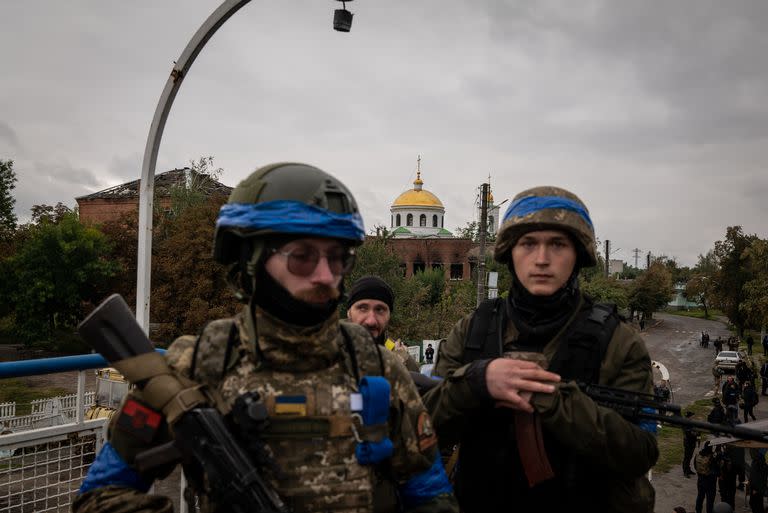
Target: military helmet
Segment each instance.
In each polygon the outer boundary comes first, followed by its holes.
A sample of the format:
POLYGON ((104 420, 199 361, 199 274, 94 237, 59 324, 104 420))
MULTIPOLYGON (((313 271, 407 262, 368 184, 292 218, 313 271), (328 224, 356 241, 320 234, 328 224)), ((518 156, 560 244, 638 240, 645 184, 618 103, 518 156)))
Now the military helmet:
POLYGON ((329 174, 313 166, 297 163, 276 163, 259 168, 237 185, 231 193, 227 204, 222 206, 217 220, 214 237, 214 259, 223 264, 232 264, 240 259, 244 241, 250 242, 254 239, 285 236, 302 236, 341 239, 353 245, 362 244, 365 236, 363 223, 355 200, 350 191, 338 180, 329 174))
POLYGON ((596 242, 593 225, 587 208, 576 195, 564 189, 552 186, 541 186, 526 190, 516 195, 503 217, 496 239, 494 253, 495 260, 502 263, 510 264, 512 248, 520 237, 528 232, 540 230, 562 230, 571 234, 576 243, 578 256, 577 265, 582 268, 597 265, 596 242))

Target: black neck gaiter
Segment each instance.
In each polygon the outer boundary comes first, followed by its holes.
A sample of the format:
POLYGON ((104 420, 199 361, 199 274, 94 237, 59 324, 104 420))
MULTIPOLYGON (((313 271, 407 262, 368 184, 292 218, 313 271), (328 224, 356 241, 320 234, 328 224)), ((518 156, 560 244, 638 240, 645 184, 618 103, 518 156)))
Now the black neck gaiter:
POLYGON ((531 294, 514 277, 507 303, 508 312, 519 332, 518 346, 539 350, 554 337, 557 332, 565 323, 577 307, 579 302, 578 271, 576 269, 563 287, 550 296, 536 296, 531 294))
POLYGON ((302 326, 311 326, 322 323, 334 313, 339 303, 339 299, 332 300, 320 305, 310 304, 295 298, 266 271, 262 264, 258 269, 254 297, 255 304, 275 317, 287 323, 302 326))

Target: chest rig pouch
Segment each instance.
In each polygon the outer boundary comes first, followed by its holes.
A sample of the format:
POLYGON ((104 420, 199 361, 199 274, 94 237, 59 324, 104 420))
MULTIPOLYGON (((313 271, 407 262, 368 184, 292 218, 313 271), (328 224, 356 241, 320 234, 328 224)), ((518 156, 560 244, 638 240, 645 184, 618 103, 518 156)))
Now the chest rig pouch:
POLYGON ((369 511, 375 495, 376 477, 387 466, 394 447, 388 436, 390 385, 387 379, 375 374, 384 374, 384 365, 377 347, 354 331, 348 332, 342 323, 339 346, 342 357, 326 368, 301 372, 286 372, 270 368, 251 345, 241 340, 237 324, 233 322, 224 344, 218 345, 224 356, 220 373, 214 380, 225 402, 234 406, 233 411, 248 412, 246 421, 234 419, 234 426, 260 466, 272 480, 284 501, 294 509, 304 511, 369 511))
MULTIPOLYGON (((533 508, 567 505, 569 500, 580 494, 581 465, 567 458, 556 442, 544 433, 534 437, 538 448, 532 453, 549 456, 552 464, 551 468, 537 468, 537 460, 525 456, 523 449, 530 445, 517 424, 519 415, 502 407, 478 412, 478 416, 462 437, 456 485, 460 503, 469 504, 484 500, 498 508, 507 503, 511 493, 525 506, 533 508), (543 476, 541 481, 531 476, 543 476)), ((594 304, 588 302, 581 307, 565 330, 547 369, 559 373, 565 381, 576 380, 592 383, 598 383, 601 363, 612 335, 620 321, 614 305, 594 304)), ((487 300, 480 304, 470 322, 464 344, 464 364, 480 359, 492 359, 504 356, 504 337, 508 316, 506 299, 496 298, 487 300)))

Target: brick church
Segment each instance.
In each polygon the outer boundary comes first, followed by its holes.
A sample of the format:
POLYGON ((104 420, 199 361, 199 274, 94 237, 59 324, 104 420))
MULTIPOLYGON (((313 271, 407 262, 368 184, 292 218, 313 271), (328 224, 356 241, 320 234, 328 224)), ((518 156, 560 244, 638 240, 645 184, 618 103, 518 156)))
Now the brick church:
MULTIPOLYGON (((390 230, 392 237, 387 244, 401 260, 405 276, 409 277, 418 271, 430 268, 442 268, 447 280, 470 280, 476 266, 479 252, 478 244, 467 238, 454 237, 444 226, 445 208, 438 196, 423 187, 419 159, 417 165, 417 176, 413 183, 413 188, 405 191, 396 198, 390 208, 391 217, 390 230)), ((493 197, 489 192, 488 203, 488 229, 492 234, 497 231, 499 219, 499 206, 494 206, 493 197)), ((487 246, 486 255, 491 251, 493 247, 487 246)))

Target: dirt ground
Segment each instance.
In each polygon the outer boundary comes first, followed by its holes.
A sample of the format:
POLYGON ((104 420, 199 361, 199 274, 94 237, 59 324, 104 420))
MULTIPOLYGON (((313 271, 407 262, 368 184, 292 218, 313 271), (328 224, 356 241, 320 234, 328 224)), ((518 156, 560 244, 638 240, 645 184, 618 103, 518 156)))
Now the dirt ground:
MULTIPOLYGON (((711 372, 714 355, 714 349, 711 342, 708 349, 699 347, 699 338, 702 330, 708 331, 713 341, 719 334, 725 338, 730 334, 722 322, 705 320, 665 314, 657 314, 656 322, 642 334, 652 358, 664 364, 669 370, 673 396, 672 402, 684 406, 704 397, 712 397, 714 381, 711 372)), ((680 465, 665 473, 653 473, 651 481, 656 491, 656 513, 671 513, 676 506, 682 506, 689 512, 694 512, 697 492, 696 477, 685 478, 680 465)), ((755 409, 755 414, 759 421, 768 418, 768 397, 763 396, 755 409)), ((750 511, 744 491, 737 491, 735 513, 745 513, 750 511)), ((756 344, 753 356, 759 367, 762 357, 762 349, 756 344)), ((721 499, 718 492, 716 502, 721 499)))

